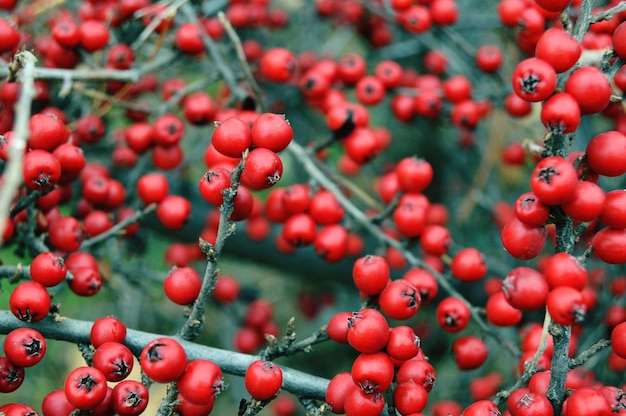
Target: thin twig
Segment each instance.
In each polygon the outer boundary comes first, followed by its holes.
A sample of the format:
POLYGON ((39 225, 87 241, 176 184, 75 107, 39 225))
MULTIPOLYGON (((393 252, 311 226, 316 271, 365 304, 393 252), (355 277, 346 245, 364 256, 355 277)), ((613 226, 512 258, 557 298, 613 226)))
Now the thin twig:
MULTIPOLYGON (((14 58, 14 62, 22 68, 17 75, 21 77, 21 89, 20 96, 15 108, 15 119, 13 127, 14 136, 9 149, 8 162, 3 175, 4 180, 2 188, 0 190, 0 236, 2 236, 6 227, 10 212, 10 206, 15 196, 22 181, 22 172, 23 158, 29 133, 28 122, 30 118, 32 101, 35 96, 34 77, 35 64, 37 60, 33 54, 27 51, 17 52, 14 58)), ((0 237, 0 247, 3 241, 0 237)))
POLYGON ((256 96, 257 104, 261 112, 265 112, 264 104, 264 100, 262 100, 262 92, 251 71, 250 67, 247 62, 240 38, 235 31, 232 25, 223 12, 218 12, 218 18, 234 46, 238 60, 243 71, 247 82, 256 96))
POLYGON ((135 223, 148 214, 156 209, 157 205, 158 204, 154 203, 147 206, 142 210, 136 212, 133 216, 128 217, 116 224, 105 232, 83 241, 80 246, 79 250, 84 251, 88 248, 115 236, 121 235, 124 233, 124 229, 130 225, 135 223))

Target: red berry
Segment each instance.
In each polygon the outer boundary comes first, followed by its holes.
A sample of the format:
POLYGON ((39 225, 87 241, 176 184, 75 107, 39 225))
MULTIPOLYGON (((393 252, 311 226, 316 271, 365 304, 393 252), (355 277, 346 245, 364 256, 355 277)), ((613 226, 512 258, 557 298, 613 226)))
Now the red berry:
POLYGON ((283 376, 282 371, 279 366, 271 362, 262 360, 256 360, 249 365, 246 371, 244 379, 246 389, 252 397, 258 400, 267 400, 276 395, 282 386, 283 376))

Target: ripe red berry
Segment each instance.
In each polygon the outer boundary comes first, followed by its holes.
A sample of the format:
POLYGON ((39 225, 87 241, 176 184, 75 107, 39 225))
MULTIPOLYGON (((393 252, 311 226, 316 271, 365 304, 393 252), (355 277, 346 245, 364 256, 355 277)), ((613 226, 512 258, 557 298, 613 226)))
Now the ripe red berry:
POLYGON ((251 396, 258 400, 267 400, 276 395, 282 386, 283 376, 282 371, 279 366, 271 362, 262 360, 256 360, 249 365, 246 371, 244 379, 246 389, 251 396))
POLYGON ((452 350, 456 364, 462 370, 471 370, 480 367, 486 360, 488 356, 488 350, 485 342, 476 336, 468 335, 456 339, 453 344, 452 350))
POLYGON ((166 383, 177 380, 184 372, 187 362, 187 355, 184 349, 179 342, 172 338, 161 337, 153 340, 146 344, 142 350, 140 357, 141 368, 149 378, 160 383, 166 383))
POLYGON ((69 137, 69 133, 64 124, 55 116, 49 113, 40 113, 32 115, 28 123, 30 134, 27 143, 29 148, 45 150, 51 152, 63 143, 67 141, 69 137))
POLYGON ((380 294, 378 302, 382 312, 391 319, 401 320, 408 319, 416 314, 421 305, 421 300, 419 291, 411 285, 409 281, 404 279, 400 279, 390 283, 380 294))
POLYGON ((538 255, 545 245, 547 233, 544 226, 530 226, 519 220, 515 217, 505 224, 501 231, 501 237, 502 245, 509 254, 516 258, 524 260, 532 259, 538 255))
POLYGON ((244 165, 244 171, 242 177, 242 182, 247 186, 255 190, 267 189, 280 181, 283 171, 283 165, 279 156, 271 150, 264 148, 256 148, 249 152, 244 165))
POLYGON ((137 193, 144 205, 161 202, 167 195, 169 191, 169 183, 167 179, 163 174, 157 173, 148 173, 141 176, 137 182, 137 193))
POLYGON ((513 73, 512 80, 513 91, 521 98, 527 101, 534 102, 541 101, 549 97, 553 92, 556 87, 557 78, 554 69, 547 63, 541 59, 533 58, 528 58, 518 64, 513 73))
POLYGON ((570 326, 576 323, 581 323, 585 316, 587 310, 582 293, 578 290, 572 287, 566 286, 558 286, 550 291, 546 300, 546 307, 553 321, 561 325, 570 326))
POLYGON ((133 380, 124 380, 113 387, 111 394, 111 407, 114 412, 121 416, 135 416, 144 412, 148 404, 149 398, 149 392, 147 387, 139 381, 133 380))
POLYGON ((173 302, 180 305, 188 305, 193 303, 197 298, 200 292, 202 280, 199 274, 193 269, 189 267, 175 267, 170 272, 165 279, 163 283, 164 292, 169 299, 173 302))
POLYGON ((550 205, 559 205, 567 202, 572 196, 578 181, 578 177, 576 171, 572 165, 568 160, 558 156, 551 156, 541 160, 535 167, 532 173, 530 184, 535 195, 544 203, 550 205))
POLYGON ((348 343, 359 352, 366 353, 371 353, 379 351, 386 345, 389 338, 389 326, 387 321, 383 315, 374 309, 366 308, 354 313, 348 320, 348 328, 347 335, 348 343))
POLYGON ((543 60, 552 66, 557 73, 561 73, 566 71, 572 67, 578 60, 582 52, 582 48, 576 39, 568 32, 559 28, 550 28, 543 33, 538 39, 536 47, 536 57, 543 60))
POLYGON ((293 131, 291 126, 283 114, 265 113, 259 116, 252 126, 250 133, 252 143, 257 147, 266 148, 274 152, 279 152, 285 149, 289 144, 293 137, 293 131))
POLYGON ((170 195, 166 197, 158 204, 156 212, 157 216, 162 224, 169 229, 179 229, 183 227, 191 214, 192 207, 190 202, 186 198, 175 195, 170 195))
POLYGON ((29 189, 43 191, 50 189, 58 182, 61 176, 61 165, 57 158, 51 153, 45 150, 34 149, 24 155, 22 172, 24 183, 29 189))
POLYGON ((177 29, 175 35, 175 45, 181 52, 192 55, 198 54, 204 51, 204 44, 201 37, 200 27, 197 23, 187 22, 180 25, 177 29))
POLYGON ((391 384, 394 373, 394 366, 388 354, 384 352, 376 352, 372 353, 362 353, 356 358, 352 366, 351 373, 354 383, 367 394, 380 393, 385 391, 391 384))
POLYGON ((36 322, 45 318, 48 314, 51 304, 50 295, 44 286, 34 281, 23 281, 15 287, 9 298, 9 306, 14 316, 23 321, 28 322, 36 322))
POLYGON ((24 380, 25 374, 24 368, 18 366, 10 362, 8 358, 0 355, 0 393, 9 393, 18 389, 22 384, 24 380))
POLYGON ((111 342, 124 343, 126 336, 126 328, 124 324, 113 316, 107 316, 109 317, 98 318, 93 324, 90 333, 90 339, 93 346, 97 348, 106 342, 111 342))
POLYGON ((212 361, 204 359, 196 359, 188 362, 183 374, 177 381, 177 386, 181 395, 190 402, 197 405, 204 405, 211 404, 222 391, 225 388, 220 367, 212 361))
POLYGON ((600 175, 614 177, 626 173, 626 136, 618 131, 605 131, 592 138, 587 145, 586 152, 586 160, 589 168, 600 175))
POLYGON ((62 258, 51 252, 43 252, 36 256, 31 263, 30 268, 31 279, 47 287, 56 286, 64 280, 66 275, 67 269, 65 262, 62 258))
POLYGON ((20 367, 30 367, 40 362, 43 358, 46 352, 46 341, 42 334, 31 328, 17 328, 8 333, 4 341, 4 352, 6 356, 13 365, 20 367))
POLYGON ((293 54, 288 49, 282 48, 273 48, 266 51, 261 59, 260 66, 260 70, 264 77, 270 81, 282 83, 289 81, 295 73, 297 68, 297 62, 293 54))
POLYGON ((437 306, 436 313, 437 321, 441 328, 448 332, 454 333, 462 331, 468 324, 470 319, 470 311, 467 305, 459 299, 455 297, 449 297, 442 300, 437 306))
POLYGON ((96 20, 88 20, 81 23, 79 27, 80 31, 80 44, 87 52, 94 52, 103 49, 108 43, 110 35, 107 28, 104 23, 96 20))
POLYGON ((118 342, 109 341, 104 343, 97 347, 94 353, 92 366, 102 371, 108 381, 115 382, 123 380, 129 375, 132 370, 134 362, 132 352, 124 345, 118 342))
POLYGON ((543 274, 531 268, 522 266, 511 270, 504 280, 502 285, 502 289, 508 302, 514 307, 523 311, 527 311, 537 309, 545 305, 549 290, 549 286, 543 274))
POLYGON ((380 294, 390 281, 390 269, 386 259, 383 257, 375 255, 367 255, 355 261, 353 267, 352 275, 355 286, 363 293, 371 296, 380 294))
POLYGON ((612 92, 609 82, 605 75, 597 68, 590 66, 584 66, 574 71, 570 76, 566 82, 564 91, 572 96, 578 103, 580 108, 581 114, 590 114, 597 113, 603 110, 608 106, 612 92))
POLYGON ((458 279, 465 282, 471 282, 479 280, 487 274, 487 266, 483 254, 478 250, 474 248, 467 248, 460 251, 452 258, 451 269, 453 276, 458 279))
POLYGON ((212 143, 216 150, 222 154, 233 158, 237 158, 241 157, 242 153, 252 145, 250 126, 243 120, 237 117, 231 117, 220 122, 213 132, 212 143))
POLYGON ((334 376, 330 381, 327 388, 325 396, 325 400, 331 407, 332 413, 339 414, 345 413, 344 406, 348 393, 354 389, 359 388, 355 385, 350 373, 346 372, 341 372, 334 376))
POLYGON ((105 399, 107 392, 107 386, 106 379, 102 372, 96 368, 84 366, 75 369, 66 377, 64 390, 68 401, 75 407, 82 410, 88 410, 96 408, 105 399))
POLYGON ((626 229, 605 228, 595 233, 591 242, 594 248, 594 254, 598 256, 603 262, 610 264, 619 264, 626 263, 626 229))
POLYGON ((544 102, 541 111, 541 119, 543 123, 550 132, 554 134, 572 133, 577 129, 580 122, 580 109, 576 100, 570 95, 566 93, 557 93, 544 102))

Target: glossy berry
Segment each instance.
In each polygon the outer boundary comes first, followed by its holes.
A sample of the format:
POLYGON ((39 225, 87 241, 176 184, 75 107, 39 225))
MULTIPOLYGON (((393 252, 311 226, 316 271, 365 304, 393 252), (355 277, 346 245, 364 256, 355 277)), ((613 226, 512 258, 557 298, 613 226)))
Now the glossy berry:
POLYGON ((107 381, 115 382, 123 380, 129 375, 132 370, 134 361, 132 353, 125 345, 118 342, 109 341, 102 344, 95 350, 93 357, 93 361, 92 365, 103 373, 107 381))
POLYGON ((545 305, 549 290, 549 286, 543 274, 531 268, 522 266, 511 270, 504 280, 502 285, 502 289, 508 302, 514 307, 523 311, 527 311, 537 309, 545 305))
POLYGON ((93 346, 97 348, 106 342, 113 342, 122 343, 125 341, 126 333, 126 328, 124 324, 113 316, 107 316, 109 317, 98 318, 93 324, 90 333, 90 339, 93 346))
POLYGON ((168 195, 169 189, 169 183, 164 174, 156 173, 148 173, 141 176, 137 182, 137 193, 144 205, 161 202, 168 195))
POLYGON ((379 351, 386 345, 389 338, 389 326, 387 321, 383 315, 374 309, 366 308, 352 314, 348 321, 347 339, 349 344, 358 351, 364 353, 371 353, 379 351))
POLYGON ((580 263, 576 257, 564 252, 560 252, 550 257, 544 268, 544 275, 551 288, 562 286, 568 286, 576 289, 582 291, 586 285, 588 280, 588 273, 583 264, 580 263))
POLYGON ((46 340, 39 332, 31 328, 17 328, 8 333, 4 340, 4 351, 6 356, 13 365, 20 367, 30 367, 40 362, 43 358, 46 352, 46 340))
POLYGON ((363 293, 369 295, 379 295, 390 281, 390 269, 386 259, 383 257, 375 255, 367 255, 355 261, 353 267, 352 275, 355 286, 363 293))
POLYGON ((191 214, 191 203, 185 198, 175 195, 170 195, 166 197, 158 204, 156 212, 158 218, 165 227, 169 229, 179 229, 183 227, 191 214))
POLYGON ((470 311, 467 305, 459 299, 455 297, 449 297, 442 300, 437 306, 436 313, 437 321, 441 328, 448 332, 454 333, 462 331, 468 324, 470 319, 470 311))
POLYGON ((421 300, 419 291, 403 278, 392 282, 380 293, 378 303, 381 310, 385 315, 392 319, 401 320, 408 319, 416 314, 421 305, 421 300))
POLYGON ((100 370, 92 367, 79 367, 75 369, 66 377, 64 391, 69 402, 75 407, 82 410, 88 410, 96 408, 105 398, 107 390, 106 378, 100 370))
POLYGON ((518 64, 513 73, 512 80, 513 91, 521 98, 527 101, 534 102, 541 101, 549 97, 555 89, 557 80, 555 71, 550 65, 541 59, 533 58, 528 58, 518 64))
POLYGON ((252 143, 257 147, 266 148, 274 152, 279 152, 285 149, 289 144, 293 137, 293 129, 284 115, 269 113, 264 113, 259 116, 252 126, 250 134, 252 143))
POLYGON ((620 357, 626 359, 626 322, 623 322, 614 327, 611 333, 611 347, 614 352, 620 357))
POLYGON ((24 380, 25 374, 24 368, 11 363, 7 357, 0 356, 0 393, 9 393, 18 389, 22 384, 24 380))
POLYGON ((452 350, 456 364, 462 370, 470 370, 478 368, 486 361, 488 354, 488 350, 484 341, 477 337, 471 335, 467 335, 456 339, 453 344, 452 350))
POLYGON ((202 280, 199 274, 193 269, 189 267, 175 267, 170 272, 165 279, 163 283, 164 292, 169 299, 173 302, 180 305, 188 305, 193 303, 197 298, 200 292, 202 280))
POLYGON ((330 405, 332 412, 336 414, 340 414, 345 413, 344 406, 346 397, 351 390, 358 388, 355 384, 350 373, 348 372, 341 372, 330 379, 325 395, 325 402, 330 405))
POLYGON ((114 386, 111 395, 111 407, 116 414, 122 416, 135 416, 143 413, 147 406, 149 401, 149 395, 148 388, 140 382, 133 380, 124 380, 114 386))
POLYGON ((49 229, 49 240, 51 245, 56 249, 63 252, 72 252, 77 250, 80 246, 83 236, 81 223, 76 218, 72 217, 63 217, 53 222, 49 229))
POLYGON ((242 176, 242 180, 245 185, 255 190, 267 189, 275 185, 281 179, 283 171, 283 165, 279 156, 271 150, 264 148, 256 148, 249 152, 244 165, 244 171, 242 176))
POLYGON ((249 125, 244 121, 237 117, 232 117, 225 120, 221 121, 214 131, 211 141, 217 151, 226 156, 237 158, 241 157, 243 152, 252 145, 250 129, 249 125))
POLYGON ((390 329, 390 336, 385 349, 389 356, 396 360, 404 361, 412 358, 416 356, 420 350, 420 338, 417 336, 412 328, 408 326, 397 326, 390 329))
POLYGON ((309 214, 303 213, 290 216, 286 221, 283 227, 282 234, 286 241, 291 245, 295 247, 310 245, 314 242, 316 233, 316 224, 312 217, 309 214))
POLYGON ((384 408, 384 397, 381 393, 367 394, 360 388, 355 388, 348 393, 345 399, 344 405, 344 409, 346 416, 373 416, 380 415, 384 408))
POLYGON ((184 133, 184 123, 178 116, 171 114, 166 114, 156 119, 153 125, 153 139, 156 144, 167 147, 177 145, 183 137, 184 133))
POLYGON ((598 415, 607 416, 612 414, 611 406, 609 402, 600 391, 590 387, 579 387, 568 397, 565 403, 568 416, 598 415))
POLYGON ((535 51, 536 57, 546 62, 552 66, 557 73, 561 73, 566 71, 572 67, 578 60, 582 52, 582 48, 576 39, 568 32, 559 28, 550 28, 543 33, 538 39, 535 51))
POLYGON ((564 212, 575 220, 585 222, 595 220, 602 212, 605 202, 606 196, 604 190, 593 182, 587 181, 579 181, 575 189, 572 197, 569 201, 562 205, 564 212))
POLYGON ((457 279, 466 282, 471 282, 479 280, 487 274, 487 266, 483 254, 475 248, 467 248, 460 251, 452 258, 451 267, 452 274, 457 279))
POLYGON ((32 280, 41 284, 47 287, 55 286, 61 283, 66 277, 67 269, 64 259, 51 252, 43 252, 36 256, 31 263, 30 268, 30 273, 32 280))
POLYGON ((28 125, 30 133, 27 143, 29 148, 45 150, 51 152, 60 145, 68 140, 69 136, 69 132, 61 121, 53 115, 48 113, 39 113, 33 115, 29 120, 28 125))
POLYGON ((497 71, 500 67, 502 63, 503 59, 503 54, 501 50, 498 46, 492 45, 484 45, 479 48, 476 52, 475 60, 478 67, 483 71, 489 73, 497 71))
POLYGON ((585 317, 586 309, 583 296, 581 292, 573 287, 565 286, 559 286, 550 291, 546 300, 546 307, 551 316, 553 321, 561 325, 570 326, 575 323, 581 323, 585 317))
POLYGON ((297 66, 297 62, 293 54, 288 49, 282 48, 273 48, 266 51, 263 56, 260 63, 260 70, 264 77, 270 81, 282 83, 289 81, 295 73, 297 66))
POLYGON ((338 224, 332 224, 324 227, 316 234, 313 244, 317 255, 321 258, 329 262, 335 262, 341 260, 347 253, 349 237, 348 232, 344 227, 338 224))
POLYGON ((574 71, 570 76, 566 82, 564 91, 572 96, 577 102, 580 108, 581 114, 591 114, 599 112, 603 110, 608 106, 612 91, 607 78, 598 68, 590 66, 584 66, 574 71))
POLYGON ((571 133, 575 131, 579 125, 581 116, 579 107, 577 101, 570 95, 566 93, 557 93, 544 102, 541 111, 541 119, 543 123, 550 132, 554 134, 558 134, 571 133))
POLYGON ((206 405, 212 403, 217 395, 221 393, 224 388, 222 376, 222 372, 219 366, 210 360, 202 359, 197 359, 189 361, 182 376, 177 381, 177 386, 181 395, 190 402, 197 405, 206 405))
POLYGON ((225 304, 234 302, 238 298, 240 290, 240 285, 238 280, 234 277, 226 275, 220 275, 211 293, 213 297, 217 302, 225 304))
POLYGON ((619 229, 620 228, 626 228, 626 190, 617 189, 606 193, 606 197, 603 202, 602 210, 598 219, 604 224, 610 227, 619 229))
POLYGON ((600 175, 614 177, 626 173, 626 136, 622 133, 618 131, 605 131, 592 138, 587 145, 586 152, 586 160, 589 168, 600 175))
POLYGON ((24 183, 29 189, 43 191, 50 189, 58 182, 61 176, 61 165, 57 158, 51 153, 45 150, 34 149, 24 155, 23 166, 22 172, 24 183))
POLYGON ((160 383, 166 383, 177 380, 183 373, 185 369, 187 361, 187 356, 185 351, 179 342, 171 338, 160 337, 153 340, 146 344, 142 350, 140 357, 141 368, 149 378, 160 383))
POLYGON ((510 305, 503 292, 499 291, 490 296, 485 307, 487 319, 488 321, 497 326, 507 327, 516 325, 522 320, 522 311, 510 305))
POLYGON ((94 52, 103 49, 107 45, 109 38, 109 32, 103 22, 92 20, 88 20, 81 23, 79 27, 81 36, 80 39, 80 46, 89 52, 94 52))
POLYGON ((546 231, 544 226, 529 226, 516 218, 512 218, 509 222, 505 224, 501 231, 501 239, 504 249, 512 256, 519 259, 526 260, 534 258, 540 253, 544 246, 546 241, 546 231))
POLYGON ((384 392, 391 384, 394 373, 394 367, 392 362, 386 352, 376 352, 374 353, 364 353, 359 355, 355 360, 352 366, 351 372, 354 383, 367 394, 384 392))
POLYGON ((575 169, 569 161, 559 156, 551 156, 541 160, 535 167, 532 173, 530 184, 533 191, 538 198, 547 205, 559 205, 568 201, 572 196, 578 181, 578 177, 575 169))
POLYGON ((594 248, 594 254, 604 262, 610 264, 619 264, 626 263, 626 229, 622 229, 604 228, 597 232, 593 237, 591 242, 594 248))
POLYGON ((262 360, 256 360, 249 365, 244 376, 245 385, 246 389, 251 396, 258 400, 267 400, 276 395, 282 386, 283 376, 282 371, 279 366, 271 362, 262 360))
POLYGON ((433 173, 432 166, 426 160, 415 157, 409 157, 401 160, 396 167, 396 171, 399 185, 405 192, 421 192, 425 190, 432 181, 433 173))
POLYGON ((36 322, 44 319, 48 314, 51 304, 50 295, 44 286, 34 281, 23 281, 14 288, 9 297, 9 304, 11 311, 15 317, 25 322, 36 322))

